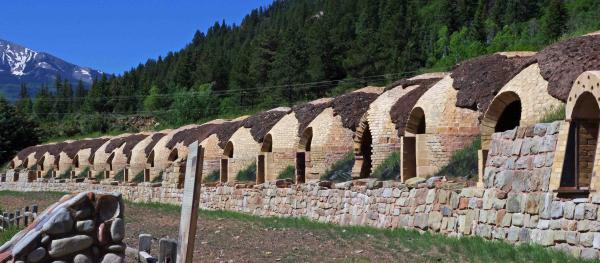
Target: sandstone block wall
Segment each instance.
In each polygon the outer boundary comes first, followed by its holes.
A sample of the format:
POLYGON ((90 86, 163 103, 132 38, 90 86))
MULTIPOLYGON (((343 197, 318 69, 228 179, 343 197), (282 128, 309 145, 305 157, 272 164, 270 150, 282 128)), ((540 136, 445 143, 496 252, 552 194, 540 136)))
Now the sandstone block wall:
POLYGON ((228 182, 235 182, 237 175, 241 170, 246 168, 254 162, 256 162, 256 158, 260 150, 260 145, 256 142, 252 136, 249 128, 241 127, 230 138, 229 142, 233 144, 233 158, 228 158, 228 174, 227 176, 228 182))
POLYGON ((205 178, 209 175, 215 171, 219 172, 220 168, 220 160, 223 154, 223 149, 219 147, 219 139, 215 133, 204 140, 200 143, 204 150, 203 174, 203 178, 205 178))
POLYGON ((82 149, 78 151, 74 159, 77 159, 78 163, 78 165, 73 165, 73 172, 74 170, 76 176, 88 167, 91 168, 90 159, 90 157, 92 154, 90 147, 85 149, 82 149))
POLYGON ((126 247, 122 241, 125 236, 124 207, 121 196, 116 194, 84 192, 73 196, 66 196, 39 215, 33 223, 17 234, 8 242, 0 248, 0 262, 49 262, 53 261, 74 262, 124 262, 124 254, 126 247))
POLYGON ((419 100, 413 109, 419 108, 423 109, 425 121, 425 134, 416 135, 417 177, 427 177, 432 175, 445 165, 456 150, 461 149, 470 144, 479 133, 479 112, 468 109, 455 107, 458 91, 453 88, 453 80, 450 76, 446 76, 436 84, 429 89, 419 100))
MULTIPOLYGON (((274 125, 267 135, 271 137, 272 151, 271 153, 265 153, 261 152, 261 154, 267 154, 266 159, 267 161, 266 166, 265 181, 271 181, 276 180, 280 173, 289 166, 295 166, 295 155, 298 149, 299 138, 298 131, 299 124, 294 112, 293 112, 283 117, 281 120, 274 125)), ((263 149, 265 143, 263 141, 263 149)))
POLYGON ((322 175, 324 175, 328 168, 332 166, 336 162, 342 159, 347 154, 352 152, 352 139, 353 133, 351 130, 344 128, 341 119, 340 115, 334 116, 333 108, 327 108, 320 114, 308 125, 312 130, 313 135, 311 145, 311 151, 307 153, 306 178, 306 182, 319 180, 322 175))
MULTIPOLYGON (((387 91, 381 95, 369 105, 369 109, 365 115, 366 123, 361 123, 359 129, 364 128, 368 128, 372 136, 371 153, 372 172, 380 165, 395 151, 400 150, 400 139, 391 118, 390 113, 392 106, 405 95, 413 90, 418 86, 404 87, 400 86, 387 91)), ((360 167, 356 167, 353 170, 354 177, 358 177, 360 167)), ((359 150, 361 142, 355 142, 354 149, 355 153, 359 150)))

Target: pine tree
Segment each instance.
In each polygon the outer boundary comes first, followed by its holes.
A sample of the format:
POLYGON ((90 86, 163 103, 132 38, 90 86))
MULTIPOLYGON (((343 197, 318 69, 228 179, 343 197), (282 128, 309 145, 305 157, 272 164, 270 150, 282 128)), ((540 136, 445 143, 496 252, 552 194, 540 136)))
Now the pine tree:
POLYGON ((19 99, 15 104, 16 108, 15 106, 17 112, 24 115, 28 115, 31 114, 32 108, 32 102, 30 97, 29 94, 27 86, 25 83, 22 83, 20 87, 19 99))
POLYGON ((48 85, 44 83, 41 87, 39 92, 36 97, 33 104, 33 113, 35 118, 39 120, 47 120, 54 117, 55 113, 56 112, 52 112, 53 106, 52 101, 53 97, 49 90, 48 85))
POLYGON ((541 21, 542 27, 542 31, 547 41, 557 40, 566 30, 566 25, 568 18, 567 11, 562 0, 551 0, 548 6, 546 9, 541 21))

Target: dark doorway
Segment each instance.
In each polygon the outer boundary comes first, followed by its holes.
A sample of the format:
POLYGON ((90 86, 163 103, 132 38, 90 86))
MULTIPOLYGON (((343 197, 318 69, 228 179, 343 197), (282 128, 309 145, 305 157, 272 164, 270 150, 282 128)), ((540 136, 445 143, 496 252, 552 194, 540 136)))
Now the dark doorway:
POLYGON ((361 178, 365 178, 369 177, 372 172, 372 136, 368 125, 366 125, 362 135, 360 149, 362 160, 360 175, 361 178))
POLYGON ((515 100, 505 107, 496 124, 495 132, 501 132, 514 129, 519 126, 521 118, 522 105, 520 100, 515 100))
POLYGON ((416 137, 403 137, 402 156, 401 160, 402 168, 402 180, 405 181, 411 178, 416 177, 416 137))
POLYGON ((224 183, 228 181, 228 159, 221 159, 221 170, 220 181, 224 183))
POLYGON ((307 169, 310 165, 310 154, 313 135, 312 127, 307 127, 304 131, 300 139, 299 148, 296 154, 296 183, 305 183, 306 181, 307 169))
POLYGON ((595 158, 598 139, 598 132, 600 121, 600 110, 594 96, 588 92, 584 92, 578 99, 573 110, 570 123, 564 162, 559 191, 565 193, 565 192, 586 193, 589 191, 595 158))
POLYGON ((296 181, 298 184, 301 183, 305 183, 305 173, 306 175, 305 166, 306 161, 305 158, 305 152, 297 152, 296 157, 296 181))

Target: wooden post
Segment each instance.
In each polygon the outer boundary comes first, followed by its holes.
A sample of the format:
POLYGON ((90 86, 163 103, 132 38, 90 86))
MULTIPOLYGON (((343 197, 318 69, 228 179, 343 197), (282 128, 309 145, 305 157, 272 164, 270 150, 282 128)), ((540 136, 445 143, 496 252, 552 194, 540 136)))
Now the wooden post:
POLYGON ((177 262, 184 263, 191 263, 193 258, 194 244, 196 232, 198 215, 198 210, 200 194, 202 171, 204 152, 198 141, 196 141, 189 146, 184 182, 184 187, 182 209, 180 222, 179 237, 177 247, 177 262))

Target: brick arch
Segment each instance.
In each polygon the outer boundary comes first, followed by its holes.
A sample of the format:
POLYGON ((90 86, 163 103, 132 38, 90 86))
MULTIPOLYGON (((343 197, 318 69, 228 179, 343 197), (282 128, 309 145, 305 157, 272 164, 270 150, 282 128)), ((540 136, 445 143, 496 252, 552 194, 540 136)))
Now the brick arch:
POLYGON ((233 158, 234 150, 234 145, 232 141, 227 142, 227 143, 223 152, 223 158, 233 158))
POLYGON ((588 71, 581 74, 575 81, 572 87, 567 100, 566 109, 566 118, 569 122, 573 117, 573 115, 576 110, 576 106, 578 105, 579 99, 583 94, 587 93, 595 98, 596 102, 600 102, 600 71, 588 71))
POLYGON ((261 146, 261 152, 272 152, 273 150, 273 142, 272 135, 269 133, 264 137, 263 142, 261 146))
POLYGON ((507 120, 508 116, 506 114, 510 111, 515 111, 518 105, 519 115, 516 125, 517 127, 521 118, 521 100, 517 93, 512 91, 508 91, 499 94, 493 99, 485 113, 481 123, 482 123, 480 129, 482 140, 482 150, 489 150, 492 133, 499 131, 498 128, 511 126, 513 125, 506 125, 505 121, 513 121, 511 120, 507 120))
POLYGON ((600 127, 600 71, 589 71, 581 74, 574 82, 567 99, 565 121, 560 131, 557 148, 563 152, 557 152, 558 159, 554 162, 553 171, 550 183, 552 190, 557 190, 560 195, 586 195, 593 191, 597 191, 600 183, 595 175, 600 168, 598 152, 598 131, 600 127))
POLYGON ((312 127, 309 127, 305 129, 300 139, 298 146, 298 150, 302 152, 310 152, 311 150, 312 141, 313 135, 313 131, 312 127))
POLYGON ((406 132, 414 134, 422 134, 426 133, 426 117, 423 108, 419 107, 414 107, 411 111, 408 119, 406 125, 406 132))
POLYGON ((113 169, 113 163, 112 165, 113 160, 115 157, 115 152, 113 151, 109 156, 106 161, 106 164, 110 165, 109 166, 109 170, 112 171, 113 169))
POLYGON ((179 158, 179 150, 177 148, 173 148, 173 149, 170 153, 168 157, 168 161, 171 162, 173 162, 179 158))
POLYGON ((372 157, 373 151, 372 142, 372 132, 368 120, 368 112, 362 116, 354 134, 353 139, 353 148, 355 156, 355 162, 352 173, 354 178, 364 178, 369 177, 372 171, 372 157))

